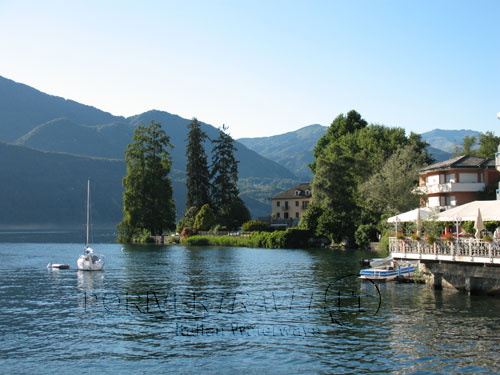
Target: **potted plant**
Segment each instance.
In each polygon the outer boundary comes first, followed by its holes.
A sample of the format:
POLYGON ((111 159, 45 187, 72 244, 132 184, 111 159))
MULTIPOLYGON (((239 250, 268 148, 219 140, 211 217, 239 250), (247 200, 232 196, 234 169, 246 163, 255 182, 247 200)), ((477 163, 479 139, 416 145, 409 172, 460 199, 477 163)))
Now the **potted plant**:
POLYGON ((434 244, 436 241, 436 237, 432 234, 428 234, 425 238, 425 242, 430 245, 434 244))
POLYGON ((493 242, 493 237, 489 235, 485 235, 483 238, 484 241, 489 243, 493 242))
POLYGON ((411 237, 413 239, 411 240, 418 241, 421 239, 421 238, 419 234, 417 233, 413 233, 411 237))
POLYGON ((397 239, 401 240, 405 238, 404 233, 400 232, 399 231, 396 235, 397 239))
POLYGON ((442 236, 443 240, 449 242, 453 242, 455 239, 454 235, 452 233, 448 233, 442 236))

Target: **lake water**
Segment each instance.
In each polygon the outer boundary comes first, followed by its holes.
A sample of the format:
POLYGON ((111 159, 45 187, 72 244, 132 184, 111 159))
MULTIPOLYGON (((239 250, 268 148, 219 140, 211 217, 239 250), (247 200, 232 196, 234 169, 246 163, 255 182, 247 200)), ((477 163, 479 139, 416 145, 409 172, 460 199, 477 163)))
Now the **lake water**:
POLYGON ((291 250, 250 249, 246 248, 130 246, 102 242, 92 247, 107 258, 105 272, 77 272, 76 259, 82 248, 81 243, 61 242, 69 234, 59 232, 22 235, 18 232, 14 238, 31 241, 37 236, 38 242, 11 242, 14 234, 2 232, 0 236, 0 309, 0 372, 8 374, 48 373, 53 374, 135 373, 148 374, 172 373, 245 374, 416 373, 496 373, 500 371, 500 299, 488 297, 471 297, 450 291, 435 291, 424 285, 391 283, 378 285, 358 281, 359 259, 376 255, 367 251, 291 250), (48 262, 71 264, 70 270, 51 271, 45 268, 48 262))

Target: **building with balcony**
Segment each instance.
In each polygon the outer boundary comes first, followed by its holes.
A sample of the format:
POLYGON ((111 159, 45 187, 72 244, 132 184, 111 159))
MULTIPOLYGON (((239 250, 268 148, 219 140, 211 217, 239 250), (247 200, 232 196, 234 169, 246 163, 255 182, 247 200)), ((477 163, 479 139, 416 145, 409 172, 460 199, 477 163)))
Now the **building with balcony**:
POLYGON ((305 211, 312 201, 311 184, 309 183, 302 183, 290 189, 280 193, 270 198, 272 205, 272 211, 271 215, 272 219, 272 223, 276 223, 291 226, 296 225, 305 211))
POLYGON ((476 157, 466 155, 462 155, 442 162, 430 165, 420 170, 419 179, 419 187, 414 191, 422 196, 421 201, 421 206, 443 210, 470 202, 478 199, 478 193, 483 192, 488 185, 496 185, 500 178, 500 172, 496 169, 495 160, 476 157))
MULTIPOLYGON (((495 160, 496 168, 499 172, 500 170, 500 146, 499 144, 497 151, 499 151, 495 153, 495 160)), ((499 200, 500 200, 500 180, 498 184, 498 188, 496 191, 496 199, 499 200)), ((500 117, 499 118, 500 120, 500 117)))

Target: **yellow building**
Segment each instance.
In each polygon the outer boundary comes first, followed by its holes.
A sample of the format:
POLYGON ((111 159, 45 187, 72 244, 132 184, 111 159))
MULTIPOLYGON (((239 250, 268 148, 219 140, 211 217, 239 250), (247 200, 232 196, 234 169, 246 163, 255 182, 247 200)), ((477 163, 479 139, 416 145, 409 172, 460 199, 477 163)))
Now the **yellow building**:
POLYGON ((288 225, 294 225, 296 224, 312 201, 311 187, 311 183, 302 183, 293 188, 280 193, 270 198, 272 205, 272 223, 284 223, 289 222, 288 225))

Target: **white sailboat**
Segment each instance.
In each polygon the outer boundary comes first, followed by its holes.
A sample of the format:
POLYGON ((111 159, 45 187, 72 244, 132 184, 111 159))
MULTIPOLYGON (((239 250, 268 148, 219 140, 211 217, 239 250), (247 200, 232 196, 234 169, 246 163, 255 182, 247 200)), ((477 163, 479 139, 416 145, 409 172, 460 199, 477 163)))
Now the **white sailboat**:
POLYGON ((86 238, 86 242, 85 246, 84 253, 79 256, 77 263, 78 270, 89 271, 99 271, 103 270, 104 266, 104 257, 101 255, 94 254, 94 250, 89 247, 89 230, 90 208, 90 179, 88 180, 87 199, 87 215, 86 238))

